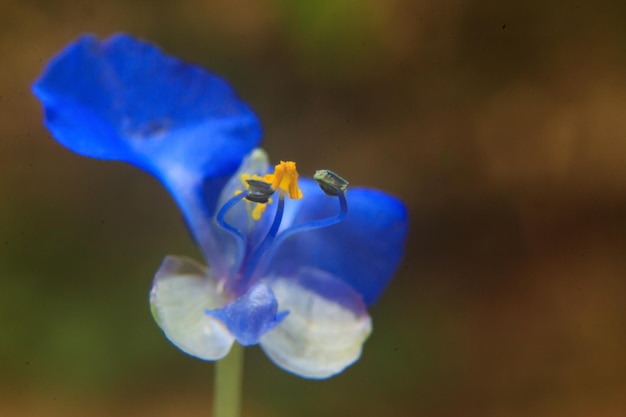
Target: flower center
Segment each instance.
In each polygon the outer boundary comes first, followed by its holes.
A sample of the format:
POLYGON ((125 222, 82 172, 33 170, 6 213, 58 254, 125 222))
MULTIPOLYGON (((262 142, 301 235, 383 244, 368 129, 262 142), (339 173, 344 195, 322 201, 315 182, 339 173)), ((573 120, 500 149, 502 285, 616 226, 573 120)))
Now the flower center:
MULTIPOLYGON (((267 173, 263 177, 256 175, 250 175, 245 173, 241 175, 241 180, 245 188, 253 193, 263 187, 266 192, 267 185, 271 186, 272 194, 278 190, 281 194, 286 193, 290 199, 303 199, 303 194, 298 185, 298 181, 299 175, 297 171, 295 162, 289 161, 282 161, 275 166, 273 174, 267 173), (261 185, 266 183, 266 186, 261 185)), ((263 202, 253 198, 249 195, 244 198, 257 204, 250 214, 253 219, 259 221, 266 208, 267 203, 272 203, 271 198, 263 202)))
POLYGON ((237 239, 238 251, 235 262, 224 284, 224 291, 234 298, 241 296, 263 272, 270 262, 276 250, 286 239, 295 234, 333 225, 345 219, 348 210, 346 196, 348 182, 331 171, 325 170, 317 171, 314 177, 324 192, 329 196, 338 198, 340 203, 340 211, 338 215, 330 218, 315 220, 297 225, 293 225, 278 233, 283 218, 285 199, 302 199, 304 195, 298 185, 298 174, 295 162, 287 162, 281 161, 274 169, 273 173, 262 176, 242 174, 241 179, 246 189, 240 192, 227 202, 219 211, 216 218, 218 224, 237 239), (225 221, 225 217, 230 209, 245 199, 250 217, 256 221, 260 220, 267 207, 272 201, 272 196, 278 192, 278 199, 273 220, 264 238, 255 246, 251 246, 242 232, 238 229, 225 221))

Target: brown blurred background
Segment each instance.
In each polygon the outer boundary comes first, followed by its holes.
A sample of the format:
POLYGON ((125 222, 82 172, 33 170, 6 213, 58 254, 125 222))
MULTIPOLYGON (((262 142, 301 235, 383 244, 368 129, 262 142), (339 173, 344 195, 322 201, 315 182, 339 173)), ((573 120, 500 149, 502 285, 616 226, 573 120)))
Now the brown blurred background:
POLYGON ((41 108, 28 89, 49 58, 85 31, 104 37, 121 30, 154 42, 169 53, 204 66, 226 77, 259 114, 265 126, 264 146, 274 159, 295 159, 305 175, 319 168, 333 168, 355 184, 379 187, 402 197, 410 207, 411 229, 405 262, 386 294, 372 310, 375 328, 360 361, 341 375, 324 382, 306 381, 279 370, 255 347, 246 354, 244 416, 626 416, 626 6, 617 1, 540 1, 266 0, 107 1, 2 1, 0 16, 0 416, 209 416, 213 365, 191 359, 170 346, 151 319, 146 299, 152 276, 165 254, 185 254, 200 259, 169 196, 152 177, 126 165, 81 158, 58 145, 42 125, 41 108))

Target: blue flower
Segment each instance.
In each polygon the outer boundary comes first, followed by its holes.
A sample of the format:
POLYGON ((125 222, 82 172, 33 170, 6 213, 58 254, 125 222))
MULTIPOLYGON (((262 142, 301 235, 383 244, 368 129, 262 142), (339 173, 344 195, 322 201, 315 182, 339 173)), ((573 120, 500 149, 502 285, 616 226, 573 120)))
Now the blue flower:
POLYGON ((257 117, 222 78, 163 54, 158 48, 125 35, 116 35, 102 42, 91 36, 82 37, 53 59, 32 89, 44 106, 46 126, 60 143, 79 154, 97 158, 125 161, 149 172, 161 181, 176 200, 209 268, 185 257, 167 256, 156 274, 150 296, 152 314, 168 339, 181 350, 203 360, 223 359, 235 342, 248 346, 258 344, 278 366, 306 378, 324 378, 337 374, 360 357, 362 346, 373 328, 366 307, 377 300, 401 262, 407 230, 406 206, 390 195, 366 188, 351 188, 348 193, 339 176, 324 170, 315 179, 299 178, 294 162, 282 162, 272 168, 264 151, 258 148, 262 131, 257 117))

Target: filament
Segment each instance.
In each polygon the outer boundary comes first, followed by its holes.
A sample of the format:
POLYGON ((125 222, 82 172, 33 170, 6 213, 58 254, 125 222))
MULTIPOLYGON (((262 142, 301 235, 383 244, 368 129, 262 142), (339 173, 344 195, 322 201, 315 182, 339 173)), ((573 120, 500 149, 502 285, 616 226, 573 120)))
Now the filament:
MULTIPOLYGON (((290 237, 301 232, 306 232, 334 225, 344 220, 347 214, 348 210, 347 200, 344 192, 339 192, 338 195, 340 206, 340 211, 336 216, 328 218, 315 220, 290 227, 283 231, 274 239, 268 243, 266 238, 263 244, 267 244, 270 246, 265 250, 266 252, 260 267, 264 267, 269 262, 273 256, 276 249, 290 237)), ((257 267, 257 265, 252 265, 253 269, 257 267)), ((260 253, 256 258, 260 258, 260 253)))
POLYGON ((237 248, 235 260, 233 266, 233 270, 238 270, 246 250, 246 240, 240 230, 228 223, 224 218, 228 211, 247 196, 249 192, 245 191, 236 195, 224 204, 221 208, 216 217, 216 221, 220 227, 235 237, 237 248))

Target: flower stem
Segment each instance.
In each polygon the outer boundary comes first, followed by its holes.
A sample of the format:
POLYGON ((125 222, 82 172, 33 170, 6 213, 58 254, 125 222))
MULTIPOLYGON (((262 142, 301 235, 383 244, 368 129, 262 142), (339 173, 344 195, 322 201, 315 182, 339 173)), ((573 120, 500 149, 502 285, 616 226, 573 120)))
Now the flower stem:
POLYGON ((240 413, 242 385, 243 365, 244 350, 242 346, 237 343, 234 343, 228 355, 223 359, 216 362, 215 370, 214 399, 214 410, 213 417, 239 417, 240 413))

